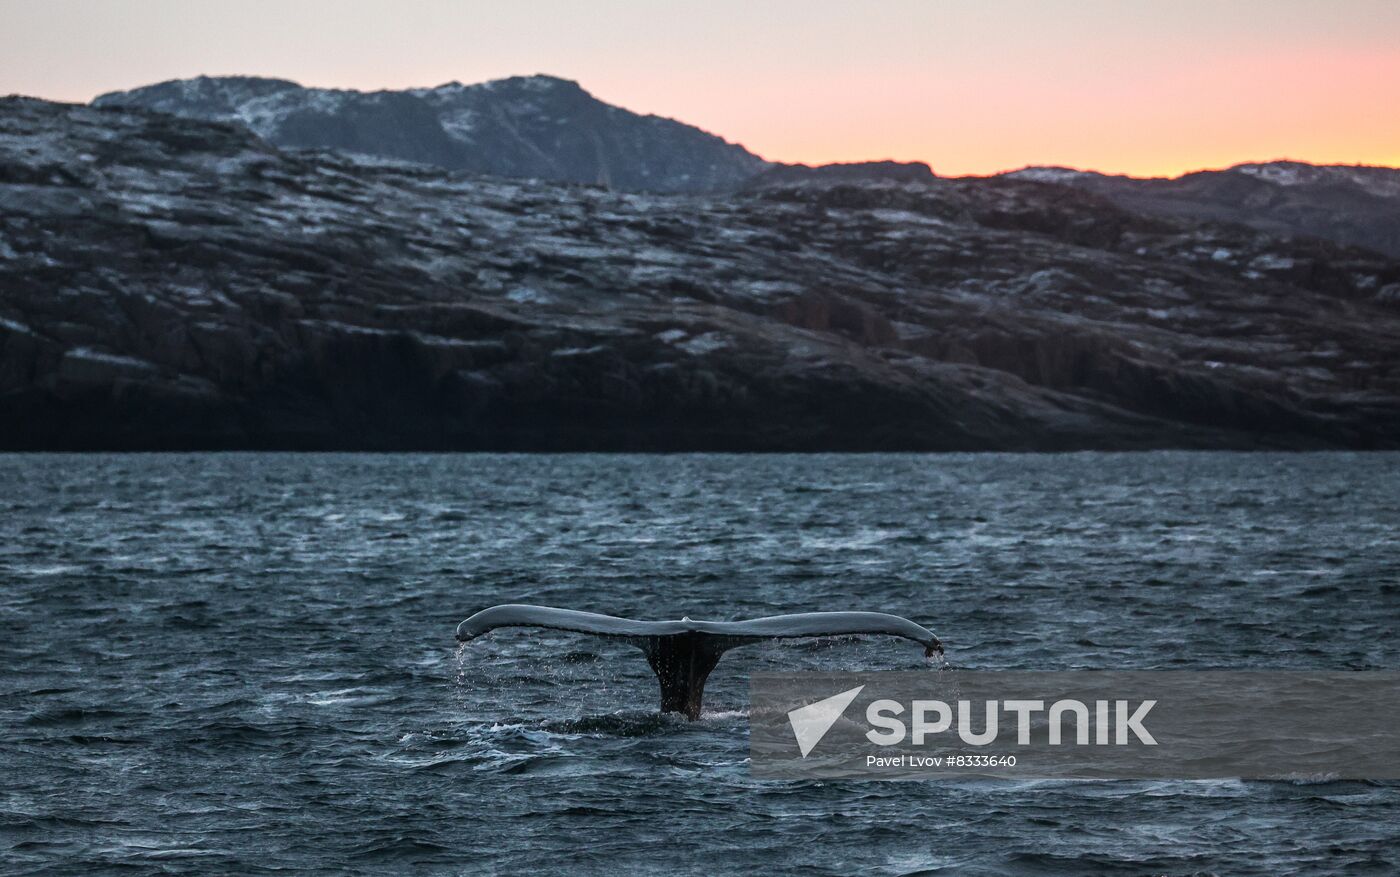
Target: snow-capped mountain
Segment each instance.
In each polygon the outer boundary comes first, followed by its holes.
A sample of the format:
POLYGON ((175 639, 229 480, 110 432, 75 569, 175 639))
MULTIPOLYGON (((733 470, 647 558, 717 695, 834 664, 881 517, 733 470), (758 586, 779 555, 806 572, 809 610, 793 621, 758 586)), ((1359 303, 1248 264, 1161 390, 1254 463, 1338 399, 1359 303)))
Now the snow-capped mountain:
POLYGON ((512 177, 599 184, 626 191, 703 192, 734 188, 771 165, 747 150, 697 128, 655 115, 642 115, 599 101, 573 81, 543 75, 509 78, 473 85, 454 82, 433 88, 371 92, 307 88, 286 80, 251 77, 198 77, 102 95, 93 104, 155 110, 193 118, 243 124, 274 145, 297 148, 321 148, 434 165, 448 169, 512 177))
POLYGON ((1315 165, 1291 160, 1240 164, 1227 169, 1196 172, 1173 178, 1133 178, 1058 167, 1030 167, 1004 175, 1013 179, 1071 186, 1103 195, 1123 208, 1149 214, 1239 223, 1273 234, 1314 237, 1365 247, 1393 256, 1400 256, 1400 168, 1341 165, 1315 165))

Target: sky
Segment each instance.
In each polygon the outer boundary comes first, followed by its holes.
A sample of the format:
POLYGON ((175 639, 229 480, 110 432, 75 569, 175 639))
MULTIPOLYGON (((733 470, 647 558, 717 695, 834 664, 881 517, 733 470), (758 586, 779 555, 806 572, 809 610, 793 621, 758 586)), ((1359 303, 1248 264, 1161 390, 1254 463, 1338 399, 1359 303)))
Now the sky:
POLYGON ((0 91, 70 101, 172 78, 226 74, 272 75, 314 86, 376 90, 546 73, 575 80, 603 101, 696 124, 773 160, 818 163, 889 158, 926 161, 941 175, 983 174, 1043 163, 1150 177, 1275 158, 1400 166, 1400 0, 845 0, 708 0, 704 3, 624 0, 474 2, 445 0, 0 0, 0 91))

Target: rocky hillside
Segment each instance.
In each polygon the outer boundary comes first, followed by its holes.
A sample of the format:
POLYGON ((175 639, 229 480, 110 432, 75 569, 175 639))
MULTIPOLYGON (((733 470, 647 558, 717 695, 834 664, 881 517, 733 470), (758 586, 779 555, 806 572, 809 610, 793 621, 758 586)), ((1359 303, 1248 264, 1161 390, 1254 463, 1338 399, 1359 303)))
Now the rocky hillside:
POLYGON ((96 106, 139 108, 244 125, 274 144, 286 147, 337 149, 352 153, 424 163, 458 171, 514 177, 598 184, 633 191, 696 192, 732 189, 770 165, 746 150, 694 127, 656 116, 644 116, 597 100, 573 81, 533 75, 466 86, 455 82, 429 89, 372 92, 307 88, 286 80, 249 77, 206 77, 172 81, 97 97, 96 106))
MULTIPOLYGON (((287 80, 234 76, 176 80, 100 96, 94 105, 152 110, 203 120, 236 123, 283 148, 332 149, 358 155, 421 163, 468 173, 602 185, 627 192, 720 193, 808 182, 832 184, 871 180, 932 182, 928 164, 872 161, 814 167, 772 163, 700 129, 658 116, 643 116, 597 100, 572 81, 546 76, 515 77, 468 86, 455 82, 434 88, 372 92, 307 88, 287 80)), ((1237 222, 1274 235, 1312 236, 1400 257, 1400 169, 1275 162, 1190 174, 1174 179, 1140 179, 1038 166, 1007 174, 1010 178, 1069 186, 1093 192, 1132 212, 1200 221, 1237 222)))
POLYGON ((921 162, 900 162, 885 160, 868 162, 838 163, 815 166, 799 164, 777 164, 747 181, 745 188, 754 189, 803 183, 831 184, 876 181, 932 183, 936 176, 928 164, 921 162))
POLYGON ((0 101, 0 447, 18 448, 991 449, 1183 447, 1400 447, 1400 262, 1326 243, 1280 240, 1242 228, 1138 216, 1075 188, 1009 179, 909 182, 816 180, 721 196, 634 195, 592 187, 484 179, 330 153, 283 152, 240 127, 143 112, 12 99, 0 101))
POLYGON ((1236 222, 1276 235, 1303 235, 1365 247, 1400 259, 1400 169, 1362 166, 1318 166, 1304 163, 1282 161, 1239 165, 1225 170, 1193 173, 1172 179, 1142 179, 1049 167, 1028 168, 1008 175, 1012 178, 1066 185, 1104 196, 1117 205, 1136 212, 1197 220, 1236 222))

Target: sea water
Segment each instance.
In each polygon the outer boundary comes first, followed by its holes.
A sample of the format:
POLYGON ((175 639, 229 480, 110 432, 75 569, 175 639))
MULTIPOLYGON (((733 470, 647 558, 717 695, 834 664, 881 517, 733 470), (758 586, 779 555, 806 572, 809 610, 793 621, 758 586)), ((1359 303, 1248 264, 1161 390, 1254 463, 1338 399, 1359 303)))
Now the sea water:
POLYGON ((1311 782, 763 782, 747 770, 746 676, 759 669, 1400 669, 1400 454, 1141 453, 1048 455, 578 456, 276 454, 0 456, 0 869, 10 873, 258 873, 283 869, 339 872, 520 873, 555 867, 576 873, 955 874, 1383 874, 1400 870, 1400 786, 1324 779, 1311 782), (867 638, 788 641, 731 651, 710 678, 702 721, 658 715, 655 680, 635 648, 551 631, 499 631, 459 649, 452 628, 472 611, 500 602, 530 602, 645 618, 738 619, 785 612, 846 609, 892 611, 932 628, 948 646, 947 668, 925 661, 915 643, 867 638))

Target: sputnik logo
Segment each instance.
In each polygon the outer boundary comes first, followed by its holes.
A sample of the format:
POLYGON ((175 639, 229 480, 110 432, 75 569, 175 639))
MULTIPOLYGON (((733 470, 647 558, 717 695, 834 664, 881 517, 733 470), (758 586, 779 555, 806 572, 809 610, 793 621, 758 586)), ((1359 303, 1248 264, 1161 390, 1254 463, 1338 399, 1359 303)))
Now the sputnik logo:
POLYGON ((800 708, 788 712, 788 717, 802 756, 804 760, 810 752, 821 740, 865 686, 861 685, 800 708))

